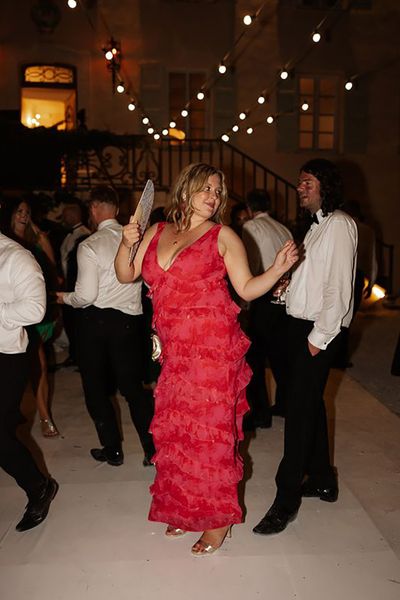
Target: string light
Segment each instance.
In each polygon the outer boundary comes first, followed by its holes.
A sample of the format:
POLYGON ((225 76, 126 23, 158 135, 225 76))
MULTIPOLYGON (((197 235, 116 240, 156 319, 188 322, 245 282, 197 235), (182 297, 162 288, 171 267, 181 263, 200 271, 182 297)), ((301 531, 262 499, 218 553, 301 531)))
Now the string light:
POLYGON ((227 134, 223 134, 221 137, 221 138, 224 142, 228 142, 230 138, 229 137, 227 134))
POLYGON ((77 4, 77 1, 75 0, 68 0, 67 5, 68 3, 68 7, 72 9, 76 8, 77 4))
POLYGON ((274 117, 271 115, 269 115, 266 120, 268 124, 272 124, 274 121, 274 117))
POLYGON ((353 82, 350 80, 346 81, 346 82, 344 86, 346 90, 346 91, 350 91, 353 87, 353 82))
POLYGON ((241 112, 239 115, 239 119, 241 120, 245 120, 247 116, 247 113, 245 112, 241 112))
POLYGON ((135 104, 132 102, 131 101, 128 105, 128 110, 130 111, 134 111, 136 108, 135 104))
POLYGON ((250 26, 255 18, 254 15, 250 15, 248 14, 243 17, 243 22, 246 26, 250 26))
POLYGON ((147 130, 147 131, 150 135, 154 133, 154 129, 153 127, 149 127, 147 130))
POLYGON ((155 140, 159 140, 160 139, 160 135, 157 133, 155 133, 153 137, 155 140))
POLYGON ((197 99, 201 101, 202 100, 203 100, 205 96, 204 92, 201 91, 197 93, 197 99))
POLYGON ((221 74, 225 74, 227 70, 227 68, 225 64, 221 62, 218 67, 218 72, 221 74))
POLYGON ((162 131, 162 135, 167 136, 169 132, 167 128, 164 128, 162 131))
POLYGON ((237 132, 239 131, 239 126, 235 124, 232 128, 232 131, 236 133, 237 132))
POLYGON ((264 95, 265 94, 261 94, 258 98, 257 102, 261 105, 265 103, 266 99, 264 95))
POLYGON ((318 31, 314 31, 312 35, 312 41, 315 43, 319 43, 321 39, 321 35, 318 31))
POLYGON ((309 108, 309 104, 307 102, 303 102, 301 106, 301 108, 303 111, 307 111, 309 108))
POLYGON ((247 134, 251 135, 253 133, 253 129, 252 127, 248 127, 246 131, 247 134))
POLYGON ((185 118, 189 115, 187 114, 189 114, 187 109, 183 109, 181 112, 181 116, 185 118))
POLYGON ((125 91, 125 87, 123 82, 120 82, 117 86, 116 90, 117 90, 118 93, 123 94, 125 91))
POLYGON ((283 80, 286 80, 287 79, 289 75, 288 71, 284 70, 282 70, 280 74, 280 78, 283 80))
POLYGON ((106 50, 105 53, 105 58, 109 61, 111 61, 112 60, 114 56, 111 50, 106 50))
POLYGON ((142 119, 142 123, 145 125, 149 124, 149 122, 150 122, 148 117, 143 117, 142 119))
POLYGON ((169 124, 169 127, 172 129, 176 128, 176 122, 172 120, 171 120, 169 124))

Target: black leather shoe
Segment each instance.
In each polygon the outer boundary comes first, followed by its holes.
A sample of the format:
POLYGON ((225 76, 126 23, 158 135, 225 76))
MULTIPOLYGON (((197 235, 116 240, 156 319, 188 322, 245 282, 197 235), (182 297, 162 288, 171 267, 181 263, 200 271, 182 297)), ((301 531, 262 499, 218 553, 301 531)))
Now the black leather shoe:
POLYGON ((40 524, 47 516, 51 502, 54 498, 58 490, 59 486, 57 482, 52 478, 48 478, 38 493, 38 494, 31 498, 28 503, 24 514, 21 520, 16 526, 16 530, 20 532, 28 530, 33 528, 40 524))
POLYGON ((109 447, 105 447, 103 448, 95 448, 90 450, 91 456, 97 461, 102 462, 106 462, 113 466, 119 466, 123 464, 124 460, 124 456, 122 450, 117 448, 109 447))
POLYGON ((290 512, 285 509, 278 504, 274 503, 260 522, 253 528, 253 532, 257 534, 267 535, 279 533, 285 529, 289 522, 293 521, 296 517, 298 510, 290 512))
POLYGON ((307 482, 302 485, 302 497, 317 497, 321 500, 328 502, 336 502, 338 498, 338 489, 337 485, 329 487, 319 487, 312 484, 312 483, 307 482))

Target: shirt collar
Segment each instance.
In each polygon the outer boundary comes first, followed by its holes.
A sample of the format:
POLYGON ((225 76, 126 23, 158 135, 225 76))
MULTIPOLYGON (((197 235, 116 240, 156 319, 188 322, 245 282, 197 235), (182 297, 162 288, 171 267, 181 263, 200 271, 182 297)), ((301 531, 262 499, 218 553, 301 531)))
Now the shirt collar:
POLYGON ((311 216, 313 223, 320 224, 328 215, 323 216, 321 207, 317 212, 312 215, 311 216))

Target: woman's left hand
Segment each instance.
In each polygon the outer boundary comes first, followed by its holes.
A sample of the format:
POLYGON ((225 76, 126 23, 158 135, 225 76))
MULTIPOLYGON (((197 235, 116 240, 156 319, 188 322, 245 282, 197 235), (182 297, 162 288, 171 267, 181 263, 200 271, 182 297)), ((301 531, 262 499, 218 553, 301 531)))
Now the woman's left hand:
POLYGON ((299 257, 299 251, 294 241, 288 240, 278 252, 275 259, 274 264, 275 269, 282 275, 292 268, 294 264, 298 261, 299 257))

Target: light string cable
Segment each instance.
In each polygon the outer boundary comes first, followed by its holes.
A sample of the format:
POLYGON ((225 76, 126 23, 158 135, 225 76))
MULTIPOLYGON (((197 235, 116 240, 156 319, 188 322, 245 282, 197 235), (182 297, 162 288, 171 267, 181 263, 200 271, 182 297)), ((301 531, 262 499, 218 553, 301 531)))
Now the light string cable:
MULTIPOLYGON (((141 114, 141 122, 151 128, 151 122, 147 115, 144 107, 139 98, 139 94, 135 90, 128 73, 123 64, 119 63, 113 74, 115 78, 116 87, 116 91, 122 95, 126 95, 130 100, 127 106, 128 110, 132 112, 137 109, 141 114)), ((109 52, 113 52, 112 46, 116 44, 114 35, 102 11, 98 8, 98 14, 103 27, 109 40, 109 52)), ((77 1, 89 24, 94 33, 100 34, 90 14, 85 2, 82 0, 77 1)), ((103 47, 100 52, 106 57, 106 49, 103 47)), ((106 58, 108 65, 113 58, 111 55, 109 60, 106 58)), ((160 139, 158 133, 156 139, 160 139)), ((116 52, 120 52, 120 49, 116 52)))
MULTIPOLYGON (((217 72, 213 71, 212 75, 209 76, 194 96, 187 101, 181 110, 171 116, 168 126, 163 127, 161 131, 163 136, 169 136, 169 128, 173 129, 175 128, 178 120, 181 117, 185 118, 189 116, 190 108, 196 100, 201 101, 205 99, 207 93, 213 88, 217 81, 221 79, 229 67, 233 67, 237 59, 233 58, 234 52, 239 45, 242 39, 247 33, 250 30, 246 26, 236 38, 232 46, 225 54, 218 64, 217 72)), ((268 2, 262 2, 253 15, 246 15, 243 20, 248 27, 254 24, 258 19, 268 2), (248 22, 244 21, 248 17, 248 22)))
MULTIPOLYGON (((230 136, 240 131, 239 123, 245 120, 266 102, 268 102, 278 86, 280 79, 286 80, 294 70, 312 51, 321 39, 321 34, 329 29, 330 32, 337 25, 338 21, 355 5, 355 0, 350 0, 344 10, 338 10, 341 4, 341 0, 336 0, 336 3, 330 7, 324 16, 312 30, 305 47, 301 54, 290 59, 285 64, 278 74, 260 93, 256 102, 244 110, 240 111, 238 115, 238 119, 230 129, 225 130, 220 137, 226 142, 230 141, 230 136)), ((294 105, 292 109, 276 113, 268 112, 266 119, 260 120, 250 125, 246 124, 246 133, 252 134, 257 126, 264 123, 271 125, 277 118, 286 114, 290 114, 298 108, 294 105)))

